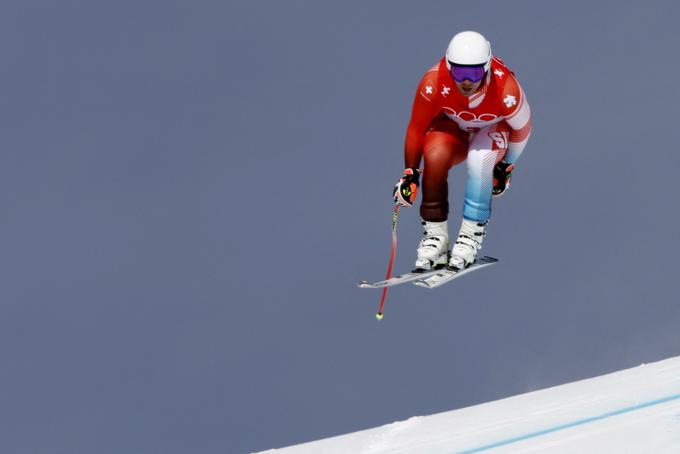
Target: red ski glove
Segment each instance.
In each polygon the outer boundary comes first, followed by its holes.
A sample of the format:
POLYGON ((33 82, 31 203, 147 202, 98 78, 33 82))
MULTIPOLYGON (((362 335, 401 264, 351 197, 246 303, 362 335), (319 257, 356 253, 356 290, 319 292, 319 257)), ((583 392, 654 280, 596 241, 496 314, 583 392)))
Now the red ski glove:
POLYGON ((415 202, 419 185, 420 171, 417 169, 408 168, 405 169, 402 177, 396 184, 393 190, 394 201, 405 207, 410 207, 415 202))
POLYGON ((514 165, 501 161, 494 167, 493 176, 493 196, 498 197, 505 193, 505 192, 510 186, 511 174, 514 169, 514 165))

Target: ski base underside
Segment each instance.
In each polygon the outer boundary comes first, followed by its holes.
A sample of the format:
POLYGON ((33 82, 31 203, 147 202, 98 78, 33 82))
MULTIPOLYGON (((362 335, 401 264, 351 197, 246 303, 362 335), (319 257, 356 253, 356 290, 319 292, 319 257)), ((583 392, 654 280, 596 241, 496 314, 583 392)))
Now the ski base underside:
POLYGON ((411 282, 419 286, 427 288, 435 288, 447 282, 470 272, 496 263, 499 260, 485 255, 466 269, 459 271, 447 267, 436 270, 405 273, 385 280, 374 282, 362 281, 357 285, 361 288, 378 288, 389 287, 406 283, 411 282))
POLYGON ((473 271, 479 270, 483 268, 495 264, 499 260, 492 257, 484 256, 468 267, 459 271, 454 269, 448 268, 441 270, 421 279, 417 279, 413 283, 418 286, 431 289, 436 288, 473 271))
POLYGON ((443 268, 439 270, 427 271, 414 271, 396 276, 389 279, 372 283, 368 281, 362 281, 357 285, 361 288, 380 288, 393 286, 415 281, 415 280, 422 279, 432 276, 443 269, 443 268))

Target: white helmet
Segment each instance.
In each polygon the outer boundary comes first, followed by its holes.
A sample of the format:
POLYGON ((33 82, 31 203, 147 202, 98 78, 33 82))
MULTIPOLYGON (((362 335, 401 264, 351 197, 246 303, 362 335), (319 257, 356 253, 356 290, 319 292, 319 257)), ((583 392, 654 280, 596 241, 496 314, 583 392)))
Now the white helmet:
POLYGON ((490 43, 479 33, 472 31, 465 31, 457 34, 451 39, 446 52, 447 67, 451 68, 451 64, 468 65, 484 65, 484 70, 489 71, 492 56, 490 43))

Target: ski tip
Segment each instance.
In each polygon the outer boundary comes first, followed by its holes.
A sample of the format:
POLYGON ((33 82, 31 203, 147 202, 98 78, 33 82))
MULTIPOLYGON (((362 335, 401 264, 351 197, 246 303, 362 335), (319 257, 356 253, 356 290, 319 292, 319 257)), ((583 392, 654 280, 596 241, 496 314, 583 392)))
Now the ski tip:
POLYGON ((381 313, 377 313, 376 316, 377 320, 382 320, 383 316, 383 314, 381 313))
POLYGON ((366 280, 362 281, 357 284, 359 288, 369 288, 371 287, 371 283, 368 281, 364 281, 366 280))

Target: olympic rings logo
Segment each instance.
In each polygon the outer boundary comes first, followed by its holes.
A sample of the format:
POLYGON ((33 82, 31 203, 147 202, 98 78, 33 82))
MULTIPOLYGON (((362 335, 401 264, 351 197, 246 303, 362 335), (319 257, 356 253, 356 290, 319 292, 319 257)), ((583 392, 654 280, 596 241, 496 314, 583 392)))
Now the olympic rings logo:
POLYGON ((448 107, 443 107, 444 112, 449 118, 454 119, 459 119, 466 122, 490 122, 495 120, 499 117, 497 115, 488 113, 481 114, 478 116, 471 112, 467 111, 463 111, 457 112, 453 109, 448 107))

